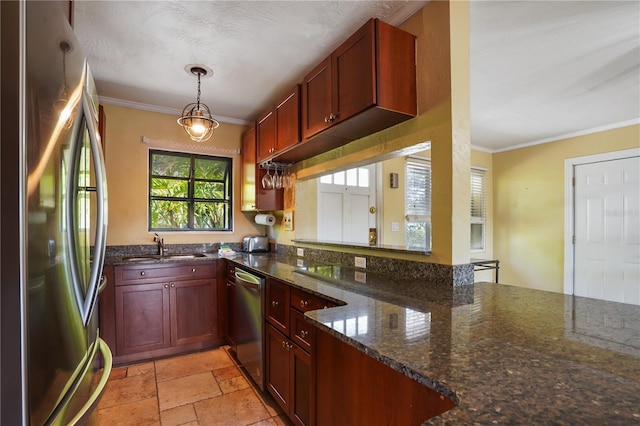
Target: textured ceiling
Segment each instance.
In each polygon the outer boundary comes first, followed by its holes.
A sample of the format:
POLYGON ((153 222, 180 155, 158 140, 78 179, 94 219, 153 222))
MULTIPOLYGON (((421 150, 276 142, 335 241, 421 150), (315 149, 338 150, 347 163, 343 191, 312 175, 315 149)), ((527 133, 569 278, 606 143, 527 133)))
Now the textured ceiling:
MULTIPOLYGON (((202 79, 202 99, 221 121, 241 123, 251 121, 367 20, 374 16, 397 26, 424 5, 424 1, 139 1, 81 1, 75 0, 75 30, 92 66, 99 93, 104 101, 178 114, 183 106, 195 100, 196 79, 184 70, 190 64, 202 64, 213 70, 213 76, 202 79)), ((470 6, 471 24, 471 123, 472 145, 490 150, 499 150, 585 130, 638 120, 640 116, 640 2, 632 1, 552 1, 473 1, 470 6)))

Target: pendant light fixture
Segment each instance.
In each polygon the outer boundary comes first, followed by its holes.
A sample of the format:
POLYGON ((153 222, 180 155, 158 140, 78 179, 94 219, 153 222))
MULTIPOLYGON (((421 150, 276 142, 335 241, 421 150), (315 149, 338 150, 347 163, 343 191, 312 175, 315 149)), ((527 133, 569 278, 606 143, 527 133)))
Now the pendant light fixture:
POLYGON ((176 121, 181 125, 192 140, 198 142, 202 142, 208 140, 213 134, 214 129, 219 128, 219 122, 213 118, 209 108, 206 104, 200 103, 200 93, 201 77, 207 75, 207 71, 204 67, 198 66, 192 66, 189 71, 197 77, 198 85, 197 98, 196 103, 189 104, 184 108, 180 118, 176 121))

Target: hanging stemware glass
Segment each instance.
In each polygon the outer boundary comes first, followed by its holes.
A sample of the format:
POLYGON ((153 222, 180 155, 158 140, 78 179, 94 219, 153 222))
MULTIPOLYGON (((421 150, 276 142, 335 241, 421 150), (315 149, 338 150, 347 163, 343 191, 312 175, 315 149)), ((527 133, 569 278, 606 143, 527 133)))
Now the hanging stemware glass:
POLYGON ((281 189, 283 188, 282 183, 283 183, 282 176, 282 168, 279 175, 278 173, 278 169, 276 165, 276 169, 274 177, 274 185, 275 189, 281 189))
POLYGON ((272 177, 270 174, 270 168, 271 167, 267 166, 267 172, 262 178, 262 187, 265 189, 273 189, 274 185, 274 182, 272 177))
POLYGON ((291 188, 292 186, 292 180, 290 170, 291 169, 287 169, 287 171, 283 178, 283 187, 286 188, 291 188))

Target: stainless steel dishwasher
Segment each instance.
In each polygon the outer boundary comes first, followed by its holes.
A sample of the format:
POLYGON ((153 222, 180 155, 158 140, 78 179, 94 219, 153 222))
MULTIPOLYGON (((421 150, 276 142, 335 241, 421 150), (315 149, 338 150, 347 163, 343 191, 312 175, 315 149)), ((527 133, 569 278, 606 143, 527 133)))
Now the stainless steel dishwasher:
POLYGON ((236 357, 261 390, 265 390, 263 341, 264 331, 264 321, 263 316, 265 279, 236 266, 235 271, 236 293, 236 309, 235 313, 237 345, 236 357))

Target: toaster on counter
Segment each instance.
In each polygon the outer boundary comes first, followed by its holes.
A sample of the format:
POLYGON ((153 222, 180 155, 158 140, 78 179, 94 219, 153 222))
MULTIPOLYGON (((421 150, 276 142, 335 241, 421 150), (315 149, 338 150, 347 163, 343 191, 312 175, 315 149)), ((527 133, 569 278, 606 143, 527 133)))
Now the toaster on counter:
POLYGON ((248 236, 243 238, 242 249, 243 252, 253 253, 258 252, 269 252, 269 246, 268 237, 264 236, 256 235, 258 236, 248 236))

